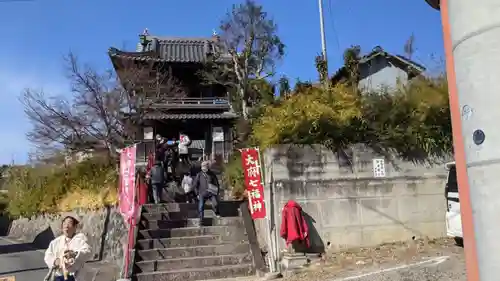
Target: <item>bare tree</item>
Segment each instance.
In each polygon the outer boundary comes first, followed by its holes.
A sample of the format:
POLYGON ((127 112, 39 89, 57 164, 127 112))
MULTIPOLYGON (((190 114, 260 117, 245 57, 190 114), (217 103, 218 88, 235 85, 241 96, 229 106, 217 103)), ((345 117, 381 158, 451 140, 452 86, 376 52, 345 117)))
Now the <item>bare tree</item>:
POLYGON ((100 148, 106 148, 111 156, 115 156, 116 150, 123 147, 126 143, 134 140, 135 136, 134 128, 139 124, 144 115, 152 110, 152 105, 163 102, 166 98, 173 97, 185 96, 184 89, 177 79, 167 71, 158 71, 158 65, 146 62, 137 63, 131 60, 127 62, 123 60, 121 70, 115 75, 114 71, 98 72, 87 65, 81 65, 75 55, 71 53, 64 59, 71 88, 71 95, 61 96, 48 96, 42 91, 30 89, 25 90, 21 98, 25 113, 32 125, 32 129, 27 135, 29 140, 42 149, 58 147, 63 149, 78 150, 84 150, 100 148))
POLYGON ((285 47, 276 33, 277 33, 277 26, 260 5, 251 0, 246 0, 244 4, 233 5, 232 10, 227 13, 226 17, 221 23, 217 52, 213 57, 212 61, 207 64, 207 69, 202 72, 202 76, 207 83, 219 84, 227 86, 234 87, 238 96, 237 100, 241 102, 241 109, 244 119, 247 120, 249 115, 248 107, 252 105, 253 101, 249 88, 251 80, 258 79, 265 79, 274 75, 275 71, 276 62, 282 59, 285 47))

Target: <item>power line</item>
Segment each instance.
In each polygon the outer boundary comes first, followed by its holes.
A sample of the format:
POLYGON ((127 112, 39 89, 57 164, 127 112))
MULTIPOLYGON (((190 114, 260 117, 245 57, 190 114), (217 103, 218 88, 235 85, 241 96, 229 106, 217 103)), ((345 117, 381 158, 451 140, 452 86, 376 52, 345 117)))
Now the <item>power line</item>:
POLYGON ((340 57, 342 57, 342 53, 340 49, 340 40, 337 31, 335 23, 335 20, 332 7, 332 0, 329 0, 328 3, 328 7, 330 18, 332 28, 334 33, 334 37, 336 42, 337 49, 340 53, 341 54, 340 57))

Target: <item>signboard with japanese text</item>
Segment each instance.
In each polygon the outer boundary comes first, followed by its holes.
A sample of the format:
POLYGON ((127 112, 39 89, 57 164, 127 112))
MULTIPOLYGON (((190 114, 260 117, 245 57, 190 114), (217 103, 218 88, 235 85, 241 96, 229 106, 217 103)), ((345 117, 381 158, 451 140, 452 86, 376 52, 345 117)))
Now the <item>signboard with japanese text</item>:
POLYGON ((124 216, 127 221, 134 216, 136 207, 135 201, 136 191, 135 183, 136 161, 136 154, 137 150, 135 145, 124 148, 120 154, 120 175, 119 198, 119 205, 120 213, 124 216))
POLYGON ((223 142, 224 140, 224 132, 222 127, 213 127, 212 132, 212 140, 215 142, 223 142))
POLYGON ((241 150, 242 161, 242 165, 244 173, 245 185, 247 191, 249 203, 250 212, 253 219, 260 219, 266 217, 266 209, 264 199, 264 193, 263 180, 261 172, 260 156, 258 148, 249 148, 241 150))

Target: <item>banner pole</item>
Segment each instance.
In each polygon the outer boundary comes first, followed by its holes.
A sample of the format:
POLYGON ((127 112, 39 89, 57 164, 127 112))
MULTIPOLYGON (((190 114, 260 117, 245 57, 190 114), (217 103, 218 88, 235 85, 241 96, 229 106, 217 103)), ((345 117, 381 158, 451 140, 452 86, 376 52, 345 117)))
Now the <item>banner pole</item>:
MULTIPOLYGON (((274 248, 273 246, 271 230, 272 230, 272 221, 271 219, 273 216, 272 200, 268 200, 271 198, 271 190, 269 186, 269 194, 264 195, 264 202, 266 209, 266 237, 268 249, 268 256, 270 268, 270 273, 277 273, 277 268, 274 248)), ((261 153, 259 147, 255 147, 258 155, 261 175, 261 184, 264 188, 264 192, 266 189, 265 182, 265 176, 267 176, 263 173, 264 169, 264 164, 262 160, 261 153)))

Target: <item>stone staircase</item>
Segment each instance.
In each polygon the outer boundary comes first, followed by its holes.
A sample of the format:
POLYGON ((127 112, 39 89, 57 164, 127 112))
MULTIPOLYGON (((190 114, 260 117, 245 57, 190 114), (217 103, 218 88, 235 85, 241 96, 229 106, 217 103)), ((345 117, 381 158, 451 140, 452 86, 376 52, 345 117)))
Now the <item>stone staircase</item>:
POLYGON ((140 220, 138 227, 132 280, 139 281, 153 281, 202 280, 232 278, 248 276, 255 276, 256 272, 250 245, 243 221, 235 204, 227 204, 221 201, 220 208, 221 218, 216 218, 211 207, 206 206, 204 223, 201 227, 197 227, 197 205, 184 203, 150 204, 143 206, 140 220))

